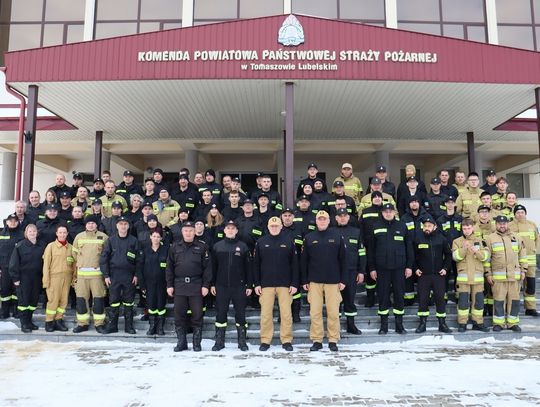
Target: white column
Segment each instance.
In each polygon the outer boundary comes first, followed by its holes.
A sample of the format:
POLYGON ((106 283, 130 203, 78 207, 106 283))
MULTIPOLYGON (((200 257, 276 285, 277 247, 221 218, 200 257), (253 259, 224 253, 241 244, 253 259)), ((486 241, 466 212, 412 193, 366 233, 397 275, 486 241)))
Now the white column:
POLYGON ((105 170, 111 171, 111 153, 107 151, 102 151, 102 164, 101 169, 102 167, 102 172, 105 170))
POLYGON ((397 17, 397 1, 395 0, 385 0, 386 27, 389 28, 398 28, 397 17))
POLYGON ((2 155, 1 187, 0 190, 0 200, 13 200, 15 195, 15 188, 16 166, 16 160, 17 154, 10 152, 3 152, 2 155))
POLYGON ((190 172, 191 177, 198 171, 199 163, 199 152, 196 150, 186 150, 185 153, 185 166, 190 172))
POLYGON ((495 44, 495 45, 499 44, 498 35, 497 21, 496 4, 496 0, 485 0, 487 32, 488 36, 488 43, 491 44, 495 44))
POLYGON ((287 15, 292 13, 292 0, 283 0, 283 14, 285 14, 287 15))
POLYGON ((183 2, 182 17, 182 27, 189 27, 193 26, 194 14, 194 0, 184 0, 183 2))
POLYGON ((84 20, 84 24, 83 41, 91 41, 94 39, 95 29, 95 18, 96 4, 96 0, 86 0, 85 13, 84 20))

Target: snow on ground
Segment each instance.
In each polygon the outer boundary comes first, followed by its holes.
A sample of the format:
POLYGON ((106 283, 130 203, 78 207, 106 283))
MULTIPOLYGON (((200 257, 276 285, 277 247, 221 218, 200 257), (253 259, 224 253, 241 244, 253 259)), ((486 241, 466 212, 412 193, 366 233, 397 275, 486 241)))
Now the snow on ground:
POLYGON ((325 348, 322 352, 310 353, 307 346, 298 346, 290 354, 275 345, 267 353, 259 352, 254 343, 248 353, 241 353, 232 343, 222 352, 211 352, 212 341, 203 340, 203 352, 174 353, 170 344, 144 344, 111 341, 56 343, 41 341, 0 341, 0 406, 127 406, 162 406, 233 405, 237 406, 358 405, 475 405, 515 407, 540 404, 540 340, 531 338, 502 342, 490 338, 469 343, 459 342, 449 337, 427 337, 407 342, 340 346, 340 352, 334 355, 325 348))

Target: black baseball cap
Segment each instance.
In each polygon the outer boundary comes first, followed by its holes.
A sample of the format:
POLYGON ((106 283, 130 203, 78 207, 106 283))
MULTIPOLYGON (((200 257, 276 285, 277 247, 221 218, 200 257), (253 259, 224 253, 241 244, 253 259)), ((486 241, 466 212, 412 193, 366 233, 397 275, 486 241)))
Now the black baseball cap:
POLYGON ((431 179, 431 184, 436 185, 441 184, 441 182, 440 178, 436 177, 435 177, 431 179))
POLYGON ((153 208, 153 203, 150 201, 146 201, 142 204, 141 208, 148 207, 153 208))
POLYGON ((8 215, 6 219, 7 220, 18 220, 18 216, 14 213, 12 213, 8 215))
POLYGON ((128 218, 124 216, 120 216, 117 220, 117 224, 121 222, 125 222, 129 224, 129 220, 128 218))
POLYGON ((491 208, 488 206, 484 205, 480 205, 477 209, 478 214, 481 210, 486 210, 491 211, 491 208))
POLYGON ((214 170, 212 169, 207 169, 205 173, 205 178, 208 175, 210 175, 215 178, 216 176, 216 174, 214 170))
POLYGON ((376 172, 387 172, 387 170, 385 166, 384 165, 380 165, 376 167, 376 172))
POLYGON ((92 203, 93 206, 102 205, 102 203, 100 199, 95 199, 92 203))
POLYGON ((263 192, 257 197, 257 201, 258 200, 262 197, 265 197, 269 199, 269 198, 268 194, 267 194, 263 192))
POLYGON ((58 205, 54 204, 50 204, 46 206, 45 210, 56 210, 57 212, 58 208, 58 205))
POLYGON ((517 205, 516 205, 513 212, 514 214, 518 211, 521 210, 525 211, 526 214, 527 212, 526 207, 520 204, 517 205))
POLYGON ((493 169, 489 169, 487 172, 487 176, 491 176, 496 175, 496 173, 493 169))
POLYGON ((498 223, 506 223, 508 222, 508 218, 505 216, 503 215, 499 215, 495 217, 495 222, 498 223))
POLYGON ((407 203, 415 202, 413 201, 419 202, 420 202, 420 201, 417 195, 412 195, 408 198, 407 203))
POLYGON ((179 180, 185 179, 183 180, 189 180, 189 176, 187 174, 183 173, 179 175, 179 180))
POLYGON ((386 203, 382 205, 382 211, 389 210, 395 210, 395 208, 393 204, 391 203, 386 203))
POLYGON ((194 228, 195 226, 194 222, 190 221, 186 221, 182 223, 182 228, 189 227, 190 227, 194 228))
POLYGON ((345 184, 341 181, 338 180, 334 182, 333 185, 335 187, 343 187, 344 185, 345 184))
POLYGON ((155 168, 157 169, 154 169, 153 174, 160 173, 162 176, 163 174, 163 170, 159 168, 155 168))
POLYGON ((122 208, 123 206, 121 202, 119 201, 114 201, 111 205, 112 208, 122 208))
POLYGON ((309 197, 306 195, 301 195, 298 199, 298 201, 306 200, 309 201, 309 197))
POLYGON ((370 182, 371 185, 381 185, 381 180, 379 178, 375 177, 373 177, 370 182))
POLYGON ((451 196, 448 196, 446 197, 445 202, 451 202, 449 201, 456 202, 456 198, 455 197, 450 195, 451 196))
POLYGON ((132 176, 133 178, 134 174, 129 170, 125 170, 123 173, 124 178, 126 176, 132 176))
POLYGON ((244 200, 242 205, 248 204, 252 204, 253 206, 254 202, 250 199, 246 199, 244 200))
POLYGON ((293 209, 289 207, 285 207, 282 211, 282 214, 287 213, 289 213, 294 214, 294 213, 293 209))
POLYGON ((310 163, 309 165, 308 163, 307 169, 313 168, 318 169, 318 166, 314 163, 310 163))
POLYGON ((418 183, 418 181, 417 177, 413 175, 413 176, 408 177, 406 180, 406 182, 413 181, 417 181, 418 183))
POLYGON ((347 215, 348 213, 347 209, 345 208, 338 208, 336 211, 336 215, 338 216, 343 215, 347 215))
POLYGON ((104 184, 104 181, 100 178, 96 178, 97 179, 94 179, 93 183, 96 184, 94 183, 99 183, 104 184))
POLYGON ((231 225, 237 228, 238 228, 238 226, 236 222, 232 219, 229 220, 224 223, 224 225, 225 227, 229 225, 231 225))
POLYGON ((436 223, 432 217, 428 216, 426 216, 423 221, 423 223, 427 223, 428 222, 433 224, 436 225, 436 223))
POLYGON ((71 194, 70 193, 66 191, 62 191, 61 193, 60 191, 59 198, 71 198, 71 194))
POLYGON ((83 178, 83 174, 79 172, 75 172, 72 177, 73 179, 77 179, 82 180, 83 178))
POLYGON ((149 214, 151 215, 147 216, 147 222, 151 220, 158 221, 158 219, 156 215, 154 214, 149 214))

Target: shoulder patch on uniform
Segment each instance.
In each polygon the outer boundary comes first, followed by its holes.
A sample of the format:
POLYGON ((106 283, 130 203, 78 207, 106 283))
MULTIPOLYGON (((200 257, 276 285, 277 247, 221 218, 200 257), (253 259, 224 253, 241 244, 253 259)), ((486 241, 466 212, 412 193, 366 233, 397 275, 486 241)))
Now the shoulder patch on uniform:
POLYGON ((102 236, 96 236, 96 239, 99 240, 103 240, 104 237, 102 236))
POLYGON ((284 244, 281 244, 280 247, 285 248, 288 246, 284 244))

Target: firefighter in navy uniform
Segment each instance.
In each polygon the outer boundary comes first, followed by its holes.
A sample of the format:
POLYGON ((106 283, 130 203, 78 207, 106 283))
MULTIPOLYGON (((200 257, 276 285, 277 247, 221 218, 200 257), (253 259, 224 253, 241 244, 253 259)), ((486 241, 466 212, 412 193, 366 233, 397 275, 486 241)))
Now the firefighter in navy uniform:
POLYGON ((280 339, 284 350, 293 351, 292 342, 293 338, 292 327, 293 320, 291 314, 291 306, 294 294, 297 292, 300 281, 299 274, 299 261, 295 244, 291 241, 290 236, 283 235, 281 219, 273 216, 268 223, 269 234, 260 239, 256 245, 254 257, 254 278, 255 292, 260 298, 261 307, 260 324, 260 334, 261 342, 259 351, 267 351, 271 344, 273 333, 273 309, 276 295, 278 299, 280 315, 280 339))
POLYGON ((29 224, 25 229, 25 239, 20 241, 16 244, 11 256, 8 268, 13 284, 17 287, 18 306, 19 316, 21 323, 21 330, 25 333, 29 333, 39 328, 32 321, 33 314, 36 309, 42 285, 43 254, 45 249, 45 244, 41 241, 37 239, 37 229, 35 225, 29 224))
POLYGON ((61 225, 66 226, 66 223, 58 218, 58 208, 59 208, 57 204, 50 204, 46 206, 45 219, 41 220, 36 223, 38 230, 38 234, 39 240, 43 242, 45 246, 50 243, 56 240, 56 231, 57 227, 61 225))
MULTIPOLYGON (((289 239, 295 244, 297 251, 299 257, 300 255, 303 244, 302 224, 299 222, 294 223, 294 211, 289 207, 283 209, 282 213, 280 218, 282 222, 282 228, 281 233, 289 239)), ((301 309, 301 303, 302 295, 301 290, 298 289, 293 296, 293 302, 291 307, 292 311, 293 323, 300 323, 301 321, 300 313, 301 309)))
POLYGON ((149 329, 146 334, 150 336, 155 334, 164 335, 164 328, 166 309, 166 286, 165 271, 167 264, 167 260, 169 245, 162 242, 163 238, 163 231, 160 229, 154 229, 150 235, 150 241, 143 245, 142 253, 143 257, 142 263, 143 267, 142 277, 139 283, 141 288, 146 295, 146 299, 149 316, 149 329))
POLYGON ((348 224, 350 215, 345 208, 339 208, 336 213, 337 230, 343 238, 346 246, 347 260, 347 274, 345 282, 345 288, 342 292, 343 300, 343 310, 347 321, 346 328, 347 332, 356 335, 363 333, 356 327, 354 318, 357 314, 357 309, 355 301, 357 285, 364 282, 366 270, 366 251, 363 242, 361 230, 348 224))
POLYGON ((311 231, 315 230, 315 217, 313 213, 310 208, 310 202, 309 198, 305 195, 301 195, 297 202, 297 208, 294 213, 294 217, 293 222, 300 225, 302 231, 302 235, 304 236, 311 231))
POLYGON ((16 213, 11 213, 5 221, 6 226, 0 234, 0 298, 1 304, 0 319, 5 319, 9 318, 11 308, 13 317, 17 317, 17 297, 15 288, 8 269, 10 258, 16 243, 24 239, 24 231, 18 222, 16 213))
POLYGON ((173 351, 177 352, 188 350, 186 334, 190 323, 193 328, 193 351, 201 351, 202 328, 203 318, 203 298, 208 294, 212 276, 212 267, 210 255, 205 243, 195 240, 195 229, 193 221, 186 221, 182 226, 182 240, 172 244, 168 253, 166 273, 167 293, 170 297, 174 297, 175 328, 177 337, 177 344, 173 351), (192 311, 190 319, 187 313, 188 309, 192 311))
POLYGON ((117 186, 116 193, 124 198, 126 202, 130 202, 131 198, 131 195, 137 194, 144 197, 144 192, 141 186, 135 183, 134 182, 134 174, 128 170, 123 171, 123 181, 117 186))
POLYGON ((261 225, 258 217, 254 211, 254 204, 250 199, 246 199, 242 207, 243 213, 236 220, 237 225, 239 230, 238 235, 241 240, 246 243, 252 252, 255 246, 256 241, 263 235, 264 228, 261 225))
MULTIPOLYGON (((444 203, 446 209, 446 213, 440 216, 436 221, 439 229, 446 238, 450 246, 452 246, 453 241, 462 235, 462 226, 463 217, 456 212, 456 196, 447 196, 444 203)), ((457 273, 456 262, 452 260, 452 271, 446 274, 446 292, 455 292, 456 274, 457 273), (450 282, 453 278, 454 282, 451 286, 450 282)))
POLYGON ((301 260, 302 283, 304 290, 308 292, 308 300, 310 304, 310 338, 313 342, 310 351, 319 351, 322 347, 322 341, 324 336, 323 319, 323 302, 326 306, 328 339, 328 346, 331 352, 338 351, 337 343, 340 338, 339 305, 342 300, 341 292, 345 287, 347 268, 346 247, 343 239, 337 231, 329 227, 330 221, 328 213, 324 211, 319 211, 316 216, 316 222, 317 230, 306 235, 301 260))
POLYGON ((379 309, 378 313, 381 318, 381 327, 378 334, 388 334, 388 319, 390 304, 390 295, 393 291, 393 313, 395 317, 395 331, 400 334, 407 333, 403 326, 405 280, 411 277, 414 258, 414 253, 411 235, 408 232, 407 227, 402 221, 398 221, 395 217, 395 209, 392 204, 388 203, 382 206, 382 219, 375 222, 373 231, 366 237, 368 260, 368 269, 372 279, 377 282, 377 293, 379 301, 379 309))
MULTIPOLYGON (((426 201, 421 199, 417 196, 412 194, 408 199, 407 209, 401 219, 406 225, 410 238, 414 239, 415 235, 422 232, 422 220, 429 215, 422 205, 426 201)), ((416 295, 415 284, 416 286, 416 274, 414 274, 406 280, 405 285, 404 302, 406 306, 413 305, 416 295)))
POLYGON ((142 262, 143 258, 138 240, 134 236, 129 234, 129 222, 126 217, 121 216, 118 220, 116 225, 117 229, 117 234, 109 238, 105 244, 100 259, 100 267, 104 277, 105 283, 109 289, 110 315, 110 320, 102 333, 106 334, 118 332, 118 324, 120 305, 124 305, 125 332, 131 334, 135 334, 136 332, 133 326, 133 308, 137 283, 142 271, 142 262))
POLYGON ((439 323, 439 331, 445 333, 452 333, 446 323, 446 303, 445 298, 446 274, 451 268, 452 253, 447 240, 443 234, 439 232, 435 221, 430 215, 424 219, 423 231, 416 234, 413 240, 415 255, 415 262, 413 268, 418 279, 418 291, 419 303, 418 314, 420 321, 415 333, 422 333, 426 331, 426 322, 429 315, 429 303, 431 290, 433 295, 436 305, 436 313, 439 323))
POLYGON ((235 319, 238 338, 238 348, 243 351, 249 350, 246 341, 247 322, 245 318, 246 298, 251 295, 253 283, 252 278, 252 257, 247 245, 237 237, 238 230, 234 221, 230 220, 224 226, 225 238, 214 245, 212 252, 212 268, 213 272, 211 289, 211 293, 216 296, 216 341, 211 350, 218 351, 225 347, 225 334, 227 323, 227 314, 231 300, 235 311, 235 319))
MULTIPOLYGON (((362 211, 360 218, 360 225, 362 233, 362 236, 366 237, 373 232, 373 226, 381 217, 381 211, 383 203, 383 197, 382 192, 378 191, 371 192, 372 205, 362 211)), ((365 278, 366 299, 365 306, 366 308, 370 308, 374 306, 376 302, 376 289, 377 285, 375 280, 372 279, 370 273, 366 273, 365 278)))

